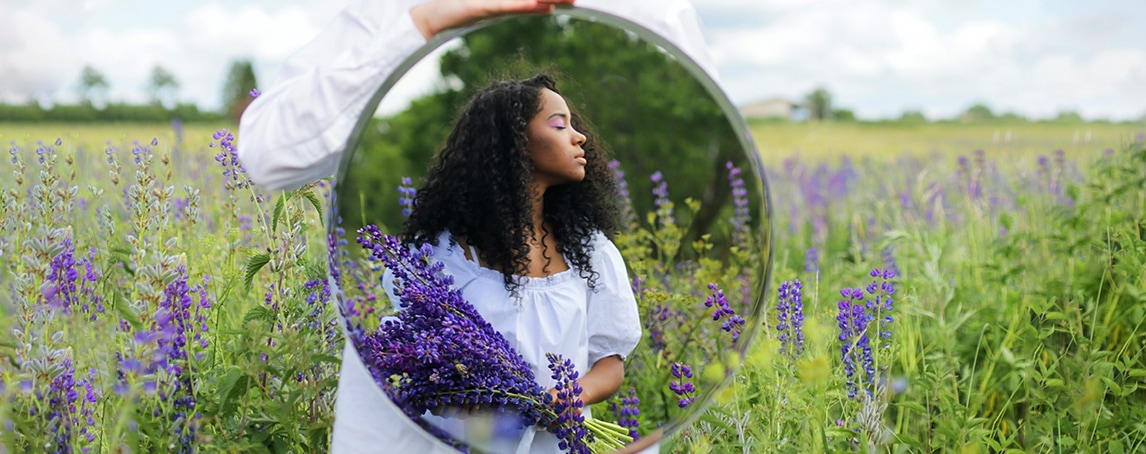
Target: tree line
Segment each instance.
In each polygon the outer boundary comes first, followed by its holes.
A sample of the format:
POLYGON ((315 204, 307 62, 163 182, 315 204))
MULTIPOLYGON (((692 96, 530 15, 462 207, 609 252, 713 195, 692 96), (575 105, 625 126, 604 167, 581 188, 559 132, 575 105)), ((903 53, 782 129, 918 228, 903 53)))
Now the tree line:
POLYGON ((247 59, 240 59, 232 62, 228 70, 222 94, 222 108, 218 111, 201 110, 195 103, 178 102, 179 81, 173 73, 158 64, 152 68, 145 88, 148 100, 142 105, 111 101, 108 96, 111 87, 105 75, 91 65, 86 65, 81 71, 76 86, 77 102, 73 104, 59 103, 46 107, 33 100, 23 104, 0 104, 0 121, 13 122, 154 122, 178 119, 185 122, 216 122, 226 120, 237 122, 242 112, 251 100, 250 91, 258 86, 251 61, 247 59))
MULTIPOLYGON (((943 119, 930 119, 920 110, 905 110, 898 118, 883 121, 895 121, 907 123, 924 123, 932 121, 947 121, 968 123, 981 122, 1014 122, 1047 121, 1063 123, 1081 123, 1086 122, 1078 112, 1073 110, 1061 110, 1055 117, 1043 120, 1032 119, 1014 112, 996 112, 984 103, 974 103, 964 111, 951 118, 943 119)), ((832 95, 825 87, 818 87, 804 96, 799 107, 806 110, 806 119, 810 121, 854 121, 858 120, 853 110, 835 106, 832 95)), ((1146 115, 1139 121, 1146 122, 1146 115)))

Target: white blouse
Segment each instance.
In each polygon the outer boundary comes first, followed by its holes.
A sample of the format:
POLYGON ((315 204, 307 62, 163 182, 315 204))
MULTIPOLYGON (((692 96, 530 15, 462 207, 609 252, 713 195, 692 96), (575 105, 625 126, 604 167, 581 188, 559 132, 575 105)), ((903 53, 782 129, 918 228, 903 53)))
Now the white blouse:
MULTIPOLYGON (((642 335, 637 306, 623 259, 616 246, 600 232, 592 240, 591 267, 599 275, 594 289, 590 289, 575 267, 547 277, 516 276, 520 286, 517 296, 512 296, 505 288, 502 274, 466 258, 463 249, 444 232, 434 245, 432 256, 444 265, 444 272, 454 277, 454 288, 461 290, 463 296, 507 341, 531 365, 537 383, 545 390, 555 386, 545 353, 556 353, 572 361, 581 377, 600 359, 615 355, 625 358, 635 348, 642 335)), ((551 433, 530 427, 513 447, 517 453, 558 453, 557 440, 551 433)), ((453 434, 465 434, 464 420, 456 418, 440 418, 427 414, 423 418, 453 434)), ((372 424, 389 425, 388 419, 407 418, 401 413, 375 412, 367 418, 360 414, 354 419, 368 421, 372 424)), ((399 305, 392 288, 393 276, 388 270, 382 278, 383 285, 394 306, 399 305)))
MULTIPOLYGON (((427 0, 358 0, 345 9, 318 36, 285 62, 276 81, 251 103, 241 118, 237 146, 240 161, 253 181, 266 190, 292 189, 336 172, 347 139, 373 93, 400 63, 426 43, 409 14, 410 8, 427 0)), ((500 275, 457 257, 450 247, 436 252, 451 271, 471 278, 455 282, 471 302, 483 305, 487 317, 527 359, 541 355, 541 361, 530 361, 543 388, 553 385, 543 355, 550 347, 573 358, 582 373, 600 358, 615 354, 628 354, 639 333, 636 310, 624 265, 612 242, 598 238, 593 268, 600 273, 600 293, 591 293, 574 271, 538 280, 529 277, 518 301, 507 301, 500 275)), ((454 451, 407 419, 374 383, 352 344, 345 345, 334 420, 332 453, 383 452, 450 453, 454 451)), ((576 5, 611 13, 645 26, 677 45, 713 78, 717 78, 695 11, 687 0, 578 0, 576 5)), ((522 442, 521 446, 546 446, 547 431, 534 434, 539 443, 522 442)))

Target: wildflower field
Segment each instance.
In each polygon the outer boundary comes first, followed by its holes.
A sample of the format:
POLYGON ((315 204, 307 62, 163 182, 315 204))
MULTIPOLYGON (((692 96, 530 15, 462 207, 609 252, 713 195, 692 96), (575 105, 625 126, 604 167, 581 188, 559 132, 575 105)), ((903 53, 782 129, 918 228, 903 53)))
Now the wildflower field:
MULTIPOLYGON (((854 127, 825 125, 755 125, 771 191, 774 265, 759 331, 729 386, 713 395, 703 413, 667 445, 675 452, 1076 452, 1146 452, 1146 142, 1137 126, 1107 125, 948 126, 943 125, 854 127)), ((177 125, 91 128, 0 125, 0 138, 8 146, 0 176, 0 376, 0 452, 322 452, 328 448, 343 333, 329 287, 325 217, 331 187, 322 181, 288 193, 266 193, 250 183, 235 159, 234 136, 225 130, 177 125)), ((686 323, 712 322, 709 343, 734 342, 712 318, 685 319, 659 302, 673 301, 732 323, 742 292, 705 290, 709 269, 703 265, 688 270, 699 287, 697 295, 639 288, 646 347, 674 342, 665 332, 686 323)), ((640 391, 644 367, 671 378, 669 406, 688 407, 697 390, 723 376, 698 358, 691 364, 641 362, 630 366, 629 378, 640 391)), ((643 435, 686 407, 646 411, 650 393, 625 391, 593 413, 643 435)), ((667 244, 684 228, 652 221, 617 241, 628 262, 642 263, 641 237, 667 244)), ((762 239, 736 235, 761 221, 755 207, 746 215, 732 203, 720 228, 744 245, 762 239)), ((749 169, 730 169, 730 185, 746 173, 749 169)), ((660 211, 652 219, 688 219, 660 211)))

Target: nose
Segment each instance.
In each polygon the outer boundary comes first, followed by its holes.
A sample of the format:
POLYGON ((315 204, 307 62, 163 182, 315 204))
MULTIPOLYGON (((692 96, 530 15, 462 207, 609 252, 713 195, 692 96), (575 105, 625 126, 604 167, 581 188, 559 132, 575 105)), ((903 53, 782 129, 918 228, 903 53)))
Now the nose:
POLYGON ((578 131, 574 130, 574 134, 573 139, 576 146, 581 146, 587 141, 587 137, 583 134, 578 131))

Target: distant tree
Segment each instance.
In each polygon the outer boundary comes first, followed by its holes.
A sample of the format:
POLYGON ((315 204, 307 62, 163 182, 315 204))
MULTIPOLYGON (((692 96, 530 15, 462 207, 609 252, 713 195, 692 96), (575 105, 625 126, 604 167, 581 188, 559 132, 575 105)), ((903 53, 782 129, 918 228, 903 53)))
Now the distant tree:
POLYGON ((906 110, 900 115, 899 121, 904 122, 926 122, 928 121, 925 115, 921 111, 915 110, 906 110))
POLYGON ((81 104, 88 105, 92 105, 93 97, 97 96, 106 102, 106 93, 109 88, 109 84, 104 75, 90 65, 85 65, 81 72, 79 84, 79 94, 81 104))
POLYGON ((833 120, 844 121, 855 121, 856 117, 854 111, 847 109, 836 109, 832 111, 831 117, 833 120))
POLYGON ((175 92, 179 89, 179 84, 172 73, 161 66, 157 65, 153 67, 150 75, 147 89, 150 102, 155 105, 162 105, 164 100, 170 100, 173 105, 175 102, 175 92))
POLYGON ((1084 121, 1080 114, 1076 111, 1070 110, 1059 111, 1054 121, 1058 122, 1067 123, 1080 123, 1084 121))
POLYGON ((1013 112, 1007 112, 1002 114, 997 117, 999 121, 1014 122, 1023 122, 1027 121, 1027 118, 1017 113, 1013 112))
POLYGON ((249 94, 251 90, 257 88, 257 83, 252 64, 250 60, 245 59, 232 62, 224 87, 223 96, 223 109, 226 116, 237 122, 245 109, 252 99, 249 94))
POLYGON ((805 96, 805 102, 810 115, 810 119, 815 120, 826 120, 831 118, 832 110, 832 98, 830 93, 825 88, 821 87, 816 89, 812 92, 805 96))
POLYGON ((981 103, 977 103, 968 108, 964 113, 959 116, 959 120, 967 122, 987 121, 996 119, 996 117, 989 107, 981 103))

